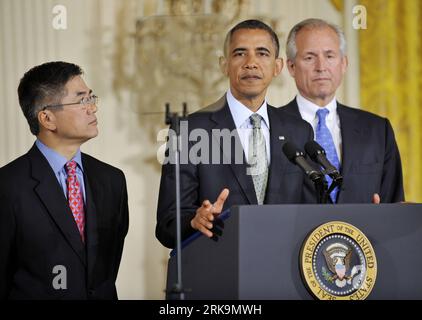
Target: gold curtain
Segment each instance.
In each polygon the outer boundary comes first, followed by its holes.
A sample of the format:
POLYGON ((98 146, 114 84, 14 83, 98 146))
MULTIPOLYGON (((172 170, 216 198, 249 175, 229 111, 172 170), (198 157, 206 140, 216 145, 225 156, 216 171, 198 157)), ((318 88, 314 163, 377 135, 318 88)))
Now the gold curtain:
POLYGON ((339 11, 342 12, 344 7, 343 0, 331 0, 332 5, 339 11))
POLYGON ((404 182, 407 201, 422 202, 422 60, 422 24, 420 20, 422 16, 422 0, 361 0, 359 4, 365 6, 367 11, 367 29, 359 29, 360 60, 361 84, 360 84, 362 108, 388 118, 392 123, 401 155, 404 174, 404 182))

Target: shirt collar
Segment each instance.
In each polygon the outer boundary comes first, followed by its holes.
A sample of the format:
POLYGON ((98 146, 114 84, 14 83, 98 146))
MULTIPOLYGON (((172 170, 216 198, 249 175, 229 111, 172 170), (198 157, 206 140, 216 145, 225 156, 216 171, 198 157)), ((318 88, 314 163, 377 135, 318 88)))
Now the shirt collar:
MULTIPOLYGON (((316 112, 321 109, 321 107, 317 105, 303 97, 300 93, 298 93, 296 99, 299 109, 299 111, 303 119, 309 122, 313 122, 316 117, 316 112)), ((337 103, 335 97, 323 108, 329 109, 329 113, 327 117, 328 118, 332 118, 335 116, 337 107, 337 103)))
MULTIPOLYGON (((47 160, 52 168, 55 174, 59 173, 64 167, 67 162, 68 162, 66 158, 44 144, 38 139, 36 141, 36 145, 40 151, 44 156, 47 160)), ((83 169, 80 149, 78 149, 75 155, 71 160, 74 160, 77 164, 80 170, 83 172, 83 169)))
MULTIPOLYGON (((226 95, 230 111, 234 120, 236 128, 240 128, 245 126, 245 122, 247 124, 251 123, 249 121, 250 116, 255 112, 253 112, 233 96, 229 88, 226 95)), ((270 129, 270 126, 267 108, 267 103, 266 98, 263 103, 256 113, 260 115, 263 119, 266 126, 270 129)))

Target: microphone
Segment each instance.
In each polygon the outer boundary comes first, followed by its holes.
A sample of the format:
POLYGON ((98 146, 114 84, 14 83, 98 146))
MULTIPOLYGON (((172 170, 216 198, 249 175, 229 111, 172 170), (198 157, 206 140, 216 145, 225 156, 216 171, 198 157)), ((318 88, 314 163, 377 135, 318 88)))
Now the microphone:
POLYGON ((336 167, 332 165, 328 159, 327 159, 325 150, 315 141, 313 140, 308 142, 305 145, 305 150, 306 152, 314 162, 316 162, 322 166, 325 170, 325 173, 329 175, 333 180, 340 184, 341 184, 343 178, 342 177, 336 167))
POLYGON ((324 175, 319 171, 315 169, 309 164, 305 158, 304 152, 299 149, 292 143, 286 142, 282 148, 284 153, 288 159, 290 161, 294 164, 298 165, 313 182, 318 182, 324 179, 324 175))

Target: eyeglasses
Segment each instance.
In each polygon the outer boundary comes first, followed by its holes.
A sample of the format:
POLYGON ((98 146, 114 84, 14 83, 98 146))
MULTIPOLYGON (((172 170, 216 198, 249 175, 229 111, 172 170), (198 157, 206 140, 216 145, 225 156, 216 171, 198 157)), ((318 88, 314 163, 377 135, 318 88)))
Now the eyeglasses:
POLYGON ((90 105, 95 105, 98 103, 99 99, 99 97, 95 95, 90 95, 92 96, 82 98, 79 102, 62 104, 52 105, 47 105, 43 107, 41 111, 43 111, 49 108, 57 108, 65 106, 73 105, 77 105, 81 106, 85 109, 90 105))

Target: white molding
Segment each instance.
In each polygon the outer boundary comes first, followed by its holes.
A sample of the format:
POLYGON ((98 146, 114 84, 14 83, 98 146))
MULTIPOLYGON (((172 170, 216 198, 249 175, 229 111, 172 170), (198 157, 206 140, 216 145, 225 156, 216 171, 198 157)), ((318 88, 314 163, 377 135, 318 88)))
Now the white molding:
POLYGON ((344 79, 345 99, 344 103, 354 107, 360 108, 360 69, 359 46, 359 31, 353 28, 353 7, 357 4, 357 0, 345 0, 344 3, 343 17, 344 21, 343 25, 345 36, 347 43, 347 52, 349 61, 349 65, 344 79))

